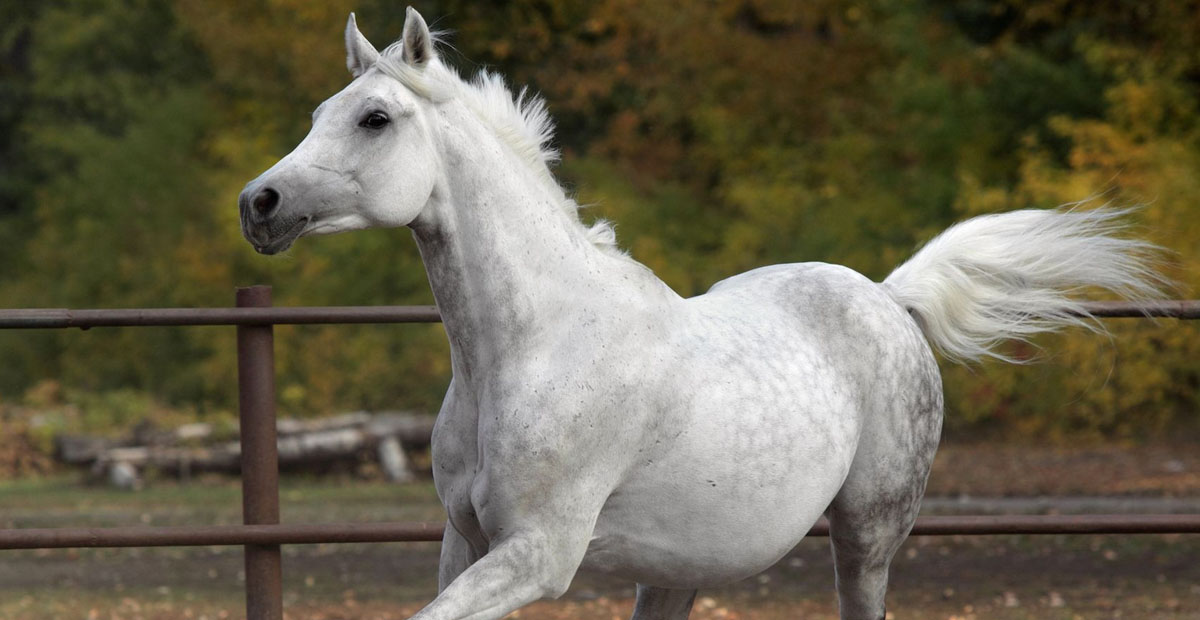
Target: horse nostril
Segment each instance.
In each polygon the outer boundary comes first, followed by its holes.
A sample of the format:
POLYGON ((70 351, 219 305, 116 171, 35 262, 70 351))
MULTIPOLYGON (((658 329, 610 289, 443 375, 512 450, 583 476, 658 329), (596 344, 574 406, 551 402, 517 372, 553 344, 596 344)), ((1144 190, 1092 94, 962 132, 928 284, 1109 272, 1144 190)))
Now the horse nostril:
POLYGON ((264 188, 257 193, 252 201, 252 205, 255 211, 262 217, 268 216, 275 210, 278 205, 280 200, 280 196, 278 192, 270 188, 264 188))

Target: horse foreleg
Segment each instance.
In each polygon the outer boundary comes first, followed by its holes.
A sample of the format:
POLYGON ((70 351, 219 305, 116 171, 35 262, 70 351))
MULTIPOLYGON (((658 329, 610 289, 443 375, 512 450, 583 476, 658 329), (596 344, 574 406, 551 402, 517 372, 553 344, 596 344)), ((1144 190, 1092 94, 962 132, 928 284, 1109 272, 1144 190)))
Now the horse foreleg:
POLYGON ((481 557, 482 553, 477 553, 465 537, 463 537, 451 523, 447 521, 441 548, 439 563, 439 580, 438 593, 444 591, 456 578, 481 557))
POLYGON ((549 537, 539 532, 513 534, 494 542, 491 549, 449 583, 431 603, 410 620, 498 620, 521 606, 542 598, 556 598, 566 590, 586 550, 588 536, 549 537))
POLYGON ((636 602, 632 620, 686 620, 690 613, 697 590, 666 589, 638 584, 636 602))

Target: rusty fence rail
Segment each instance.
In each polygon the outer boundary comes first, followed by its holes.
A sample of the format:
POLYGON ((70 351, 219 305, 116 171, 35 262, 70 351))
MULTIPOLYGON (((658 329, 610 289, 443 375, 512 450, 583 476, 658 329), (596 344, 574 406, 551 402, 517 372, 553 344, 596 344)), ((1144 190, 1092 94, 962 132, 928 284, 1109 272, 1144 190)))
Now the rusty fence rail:
MULTIPOLYGON (((282 575, 280 545, 291 544, 440 541, 444 530, 441 523, 358 523, 280 524, 276 447, 273 326, 279 324, 375 324, 440 322, 434 306, 392 306, 272 307, 270 287, 260 286, 237 289, 235 308, 95 309, 30 309, 0 310, 0 329, 21 329, 220 325, 237 327, 239 414, 241 419, 243 524, 239 526, 211 526, 0 529, 0 549, 240 545, 245 547, 247 617, 252 620, 280 620, 282 616, 282 575)), ((917 519, 912 535, 1077 534, 1135 534, 1200 533, 1200 514, 1092 515, 925 516, 917 519)), ((1097 317, 1200 319, 1200 300, 1173 300, 1142 303, 1118 302, 1090 302, 1084 310, 1097 317)), ((813 536, 828 536, 828 523, 821 519, 809 533, 813 536)))
MULTIPOLYGON (((152 527, 144 526, 89 528, 29 528, 0 530, 0 549, 99 548, 185 546, 256 545, 401 542, 434 542, 442 540, 444 524, 440 522, 357 522, 351 523, 293 524, 152 527)), ((917 536, 976 535, 1144 534, 1200 534, 1200 515, 1181 514, 1113 515, 993 515, 971 516, 924 516, 919 518, 911 534, 917 536)), ((808 536, 824 537, 829 535, 828 522, 822 517, 809 532, 808 536)))
MULTIPOLYGON (((85 330, 94 327, 200 326, 242 326, 290 324, 376 324, 441 322, 436 306, 326 306, 322 307, 254 307, 198 308, 110 309, 0 309, 0 329, 80 328, 85 330)), ((1084 304, 1086 311, 1095 316, 1106 318, 1161 318, 1200 319, 1200 300, 1169 300, 1142 303, 1124 302, 1092 302, 1084 304)))

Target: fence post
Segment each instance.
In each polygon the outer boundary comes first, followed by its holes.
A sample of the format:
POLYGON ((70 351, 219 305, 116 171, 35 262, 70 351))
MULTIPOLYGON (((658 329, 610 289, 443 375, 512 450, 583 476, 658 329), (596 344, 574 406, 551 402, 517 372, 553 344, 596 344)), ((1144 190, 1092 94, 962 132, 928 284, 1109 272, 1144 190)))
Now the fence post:
MULTIPOLYGON (((273 325, 261 325, 238 325, 237 330, 239 403, 243 510, 243 523, 248 524, 279 524, 278 468, 276 427, 273 341, 273 325)), ((282 620, 282 582, 280 545, 246 545, 244 549, 247 620, 282 620)), ((253 286, 236 290, 237 307, 268 307, 272 305, 270 286, 253 286)))

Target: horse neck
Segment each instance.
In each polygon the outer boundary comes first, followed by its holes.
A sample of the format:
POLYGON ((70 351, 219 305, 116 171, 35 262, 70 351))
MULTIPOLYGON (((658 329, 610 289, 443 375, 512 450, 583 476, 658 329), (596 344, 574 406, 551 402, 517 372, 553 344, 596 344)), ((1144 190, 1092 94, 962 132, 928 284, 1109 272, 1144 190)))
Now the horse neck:
POLYGON ((412 226, 450 342, 456 377, 469 382, 479 369, 493 369, 531 347, 559 321, 571 320, 583 308, 593 312, 613 297, 635 301, 644 289, 656 289, 654 284, 629 285, 631 278, 622 278, 620 272, 632 269, 654 277, 640 265, 605 254, 588 241, 582 226, 559 206, 563 193, 540 178, 537 172, 459 105, 446 110, 440 138, 443 173, 427 208, 412 226))

